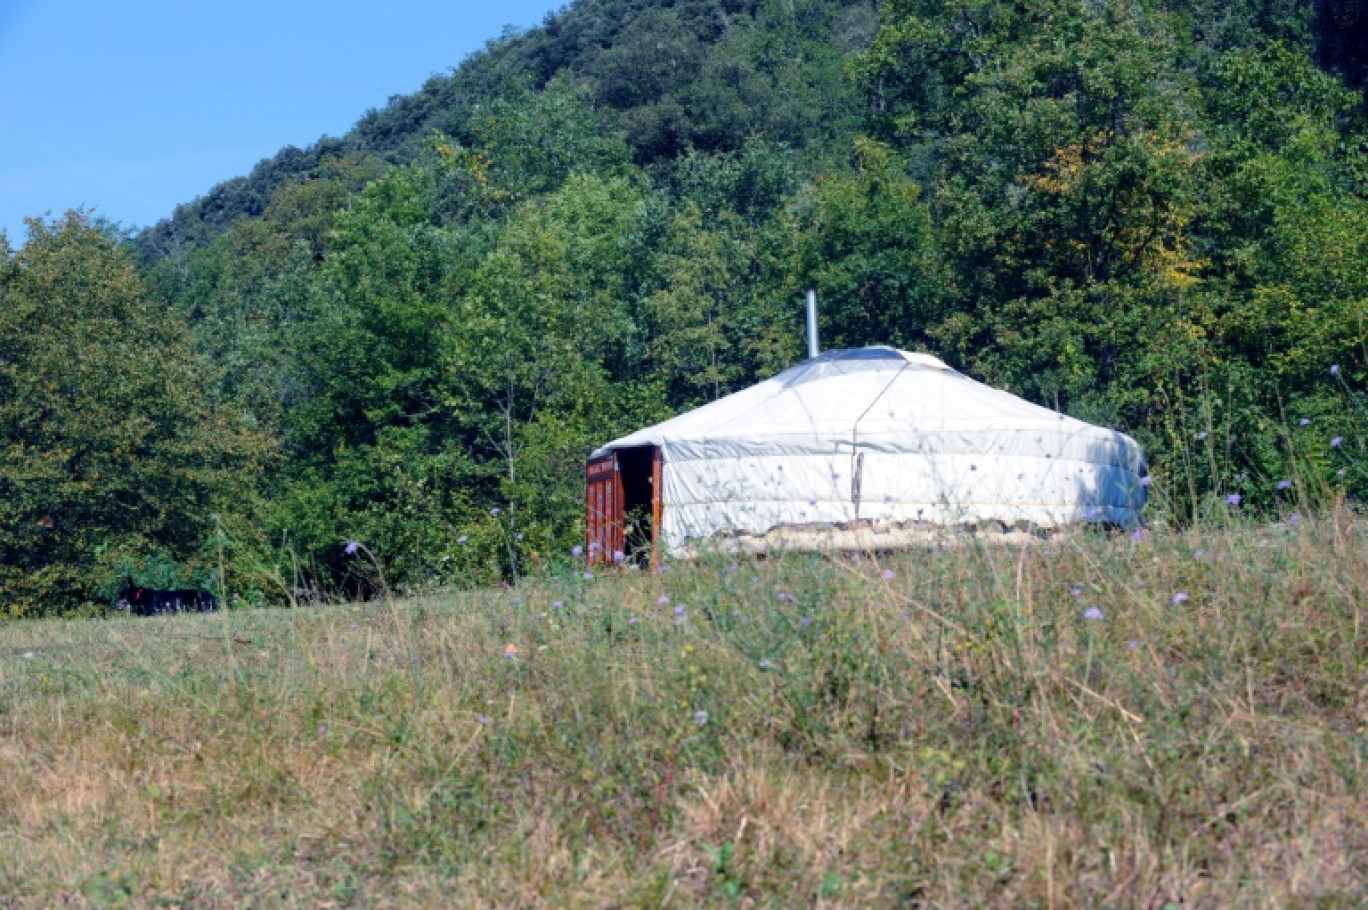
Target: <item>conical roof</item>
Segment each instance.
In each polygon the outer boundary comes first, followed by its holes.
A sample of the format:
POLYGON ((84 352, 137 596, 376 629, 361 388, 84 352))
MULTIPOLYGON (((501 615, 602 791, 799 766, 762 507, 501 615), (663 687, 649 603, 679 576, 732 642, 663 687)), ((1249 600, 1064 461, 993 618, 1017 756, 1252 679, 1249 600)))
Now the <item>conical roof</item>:
POLYGON ((1089 424, 972 380, 931 355, 880 346, 828 351, 756 385, 609 443, 593 453, 597 456, 617 448, 645 445, 661 446, 669 458, 729 457, 763 453, 786 454, 825 453, 857 447, 887 452, 1019 455, 1107 462, 1139 473, 1144 462, 1137 444, 1126 435, 1089 424))

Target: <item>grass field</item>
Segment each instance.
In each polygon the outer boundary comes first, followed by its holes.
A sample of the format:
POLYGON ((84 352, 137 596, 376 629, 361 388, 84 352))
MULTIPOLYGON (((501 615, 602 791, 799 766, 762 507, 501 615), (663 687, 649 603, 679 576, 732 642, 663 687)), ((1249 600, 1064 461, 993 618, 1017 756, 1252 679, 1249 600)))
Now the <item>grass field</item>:
POLYGON ((966 546, 873 559, 795 557, 734 565, 725 560, 589 580, 577 574, 500 591, 389 603, 168 618, 25 622, 0 625, 0 906, 1026 907, 1368 906, 1368 541, 1345 512, 1319 521, 1166 535, 1047 541, 1025 550, 966 546))

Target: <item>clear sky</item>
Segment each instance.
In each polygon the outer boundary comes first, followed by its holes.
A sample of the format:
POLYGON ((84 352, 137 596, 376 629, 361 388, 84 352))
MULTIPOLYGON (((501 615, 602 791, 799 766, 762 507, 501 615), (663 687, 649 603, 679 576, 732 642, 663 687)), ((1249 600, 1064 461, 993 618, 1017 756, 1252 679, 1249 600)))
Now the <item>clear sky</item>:
POLYGON ((523 29, 538 25, 566 0, 502 0, 494 3, 469 0, 389 0, 382 2, 303 0, 0 0, 0 227, 17 247, 25 237, 22 218, 84 206, 126 227, 148 226, 225 179, 247 173, 255 163, 287 145, 308 146, 325 135, 342 135, 369 109, 382 107, 390 96, 416 91, 431 74, 447 72, 510 25, 523 29))

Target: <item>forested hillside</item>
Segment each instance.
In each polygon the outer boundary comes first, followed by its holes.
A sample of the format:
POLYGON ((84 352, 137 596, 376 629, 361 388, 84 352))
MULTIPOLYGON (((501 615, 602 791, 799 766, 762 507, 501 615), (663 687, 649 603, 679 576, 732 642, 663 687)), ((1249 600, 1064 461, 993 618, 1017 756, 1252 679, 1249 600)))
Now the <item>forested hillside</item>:
POLYGON ((584 456, 602 440, 753 382, 802 356, 801 289, 818 288, 828 347, 884 343, 933 352, 974 377, 1138 437, 1152 458, 1157 521, 1190 522, 1233 494, 1255 512, 1366 488, 1362 388, 1368 377, 1368 128, 1363 94, 1366 5, 1253 0, 1231 2, 904 0, 581 0, 537 29, 500 39, 453 71, 362 119, 349 135, 282 153, 131 240, 78 214, 43 226, 3 259, 0 340, 0 499, 0 594, 9 613, 65 609, 102 595, 127 571, 149 582, 220 582, 251 599, 289 600, 303 590, 358 591, 372 570, 344 552, 347 540, 365 541, 397 585, 484 583, 539 570, 580 539, 584 456), (139 339, 152 330, 165 371, 95 395, 87 369, 51 351, 52 336, 78 331, 94 357, 137 373, 139 339))

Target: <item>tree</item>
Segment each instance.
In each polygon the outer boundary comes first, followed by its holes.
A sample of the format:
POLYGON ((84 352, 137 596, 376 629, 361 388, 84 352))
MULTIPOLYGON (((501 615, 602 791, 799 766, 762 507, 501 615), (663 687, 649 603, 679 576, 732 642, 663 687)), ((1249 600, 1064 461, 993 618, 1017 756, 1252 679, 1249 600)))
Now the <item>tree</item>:
POLYGON ((0 602, 11 615, 69 608, 89 600, 111 582, 116 564, 160 554, 191 562, 208 540, 214 513, 249 502, 257 469, 270 456, 270 441, 231 407, 210 407, 203 365, 196 360, 185 324, 148 293, 116 235, 81 212, 73 212, 56 221, 29 220, 29 242, 0 262, 0 535, 0 602))

